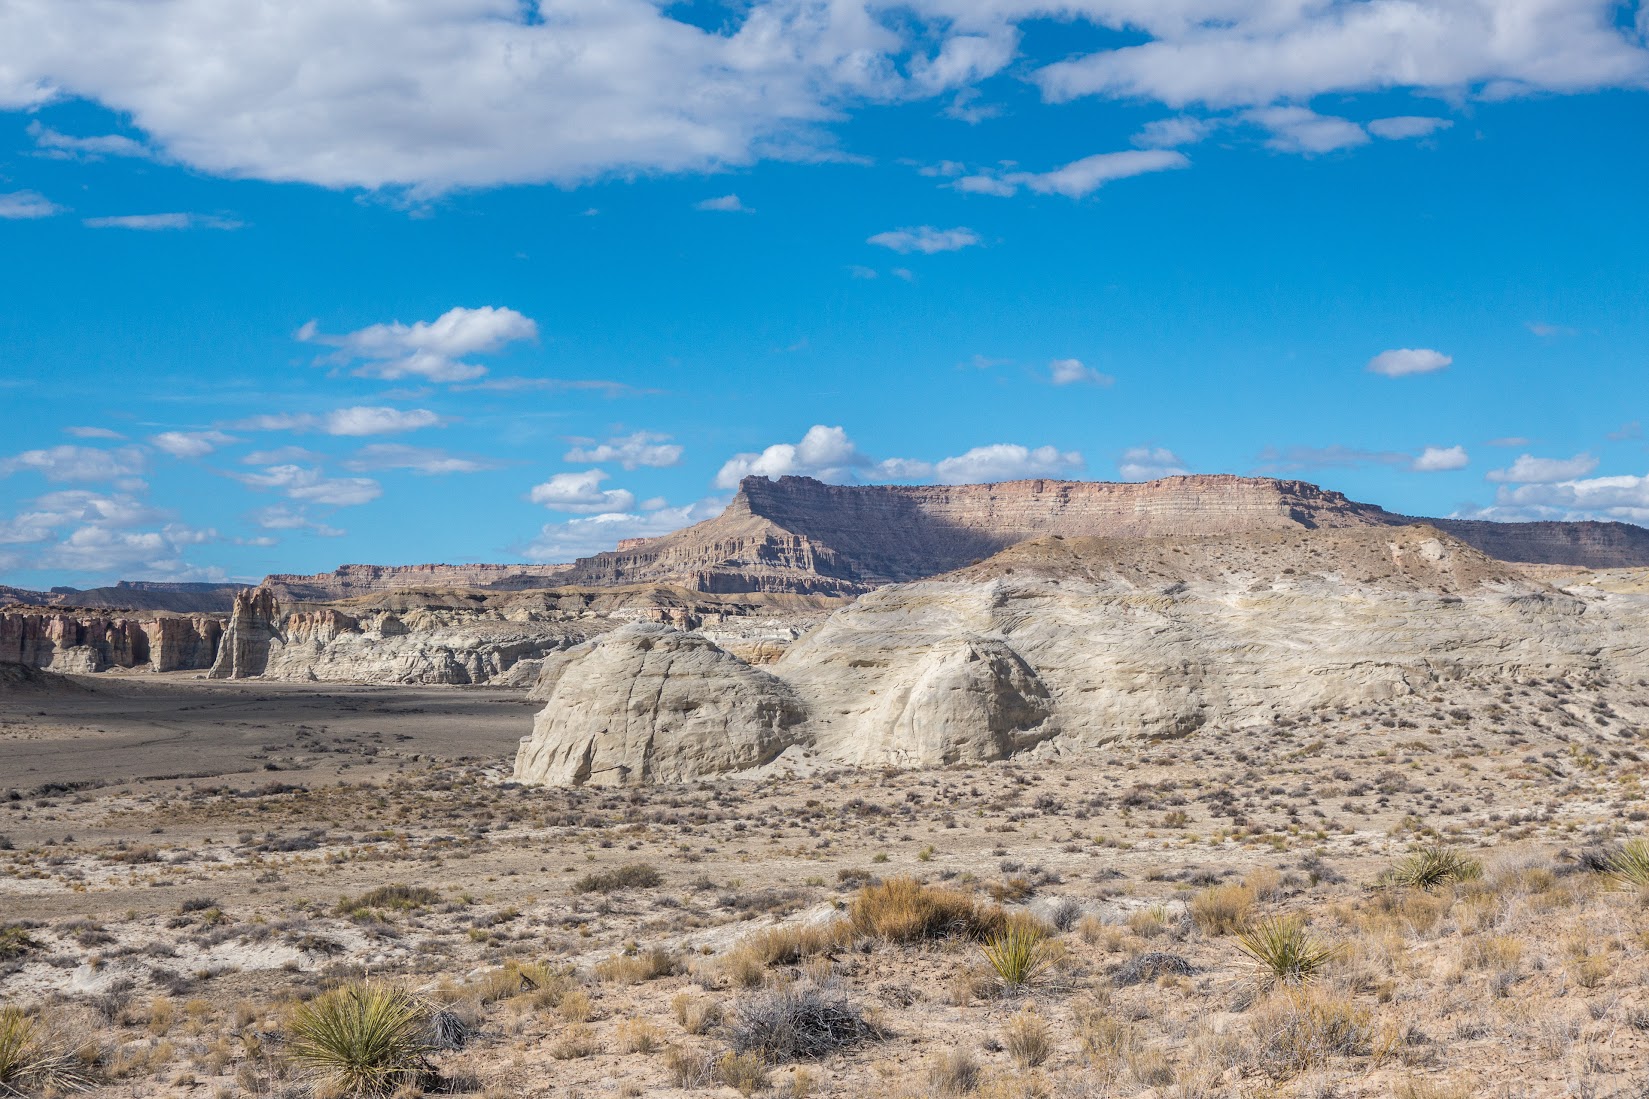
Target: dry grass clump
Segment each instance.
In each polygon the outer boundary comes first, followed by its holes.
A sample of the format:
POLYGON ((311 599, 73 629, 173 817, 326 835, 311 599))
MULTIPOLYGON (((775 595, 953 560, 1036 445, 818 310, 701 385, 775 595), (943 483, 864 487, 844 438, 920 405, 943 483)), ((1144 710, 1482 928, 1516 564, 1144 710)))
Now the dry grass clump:
POLYGON ((1258 1006, 1250 1017, 1255 1042, 1253 1054, 1257 1067, 1274 1079, 1286 1079, 1310 1068, 1324 1066, 1333 1057, 1359 1055, 1369 1053, 1372 1031, 1368 1014, 1345 997, 1322 989, 1292 990, 1258 1006))
POLYGON ((336 915, 351 917, 369 915, 377 911, 412 911, 439 903, 441 894, 427 887, 393 883, 369 891, 354 898, 341 898, 333 910, 336 915))
POLYGON ((908 877, 899 877, 864 886, 855 897, 850 908, 850 919, 854 931, 889 942, 900 943, 957 935, 978 938, 1001 930, 1007 920, 1001 908, 958 890, 929 886, 908 877))
POLYGON ((655 948, 649 950, 615 955, 596 964, 593 971, 602 980, 620 984, 633 985, 671 975, 676 971, 676 958, 663 949, 655 948))
POLYGON ((770 1081, 767 1066, 761 1055, 755 1052, 738 1052, 728 1051, 715 1061, 715 1075, 717 1080, 747 1096, 768 1088, 770 1081))
POLYGON ((13 925, 0 926, 0 962, 16 960, 37 949, 39 944, 29 935, 24 927, 13 925))
POLYGON ((672 1046, 666 1049, 662 1058, 667 1075, 675 1087, 687 1089, 704 1087, 716 1079, 717 1059, 713 1053, 706 1050, 672 1046))
POLYGON ((672 1011, 677 1021, 688 1034, 700 1035, 720 1025, 723 1020, 723 1012, 720 1003, 682 990, 671 999, 672 1011))
POLYGON ((615 1044, 620 1052, 650 1054, 662 1046, 661 1037, 657 1029, 645 1020, 633 1019, 621 1022, 615 1029, 615 1044))
POLYGON ((1238 948, 1258 970, 1262 984, 1269 986, 1276 983, 1303 984, 1316 979, 1329 962, 1341 952, 1341 946, 1322 944, 1312 937, 1299 917, 1277 917, 1259 921, 1237 932, 1238 948))
POLYGON ((295 1007, 287 1023, 290 1059, 322 1079, 324 1088, 342 1096, 387 1097, 404 1086, 422 1084, 432 1073, 427 1058, 433 1050, 429 1032, 429 1011, 423 1002, 409 991, 396 985, 361 982, 341 986, 295 1007))
POLYGON ((979 1062, 969 1051, 959 1048, 953 1048, 935 1058, 929 1065, 928 1074, 929 1085, 936 1094, 943 1097, 965 1096, 971 1093, 979 1086, 981 1071, 979 1062))
POLYGON ((1393 886, 1434 890, 1450 884, 1481 879, 1483 874, 1482 863, 1450 848, 1439 846, 1432 846, 1413 853, 1400 860, 1386 875, 1386 881, 1393 886))
POLYGON ((774 927, 761 930, 743 939, 721 959, 719 968, 723 976, 736 986, 754 987, 763 982, 767 968, 777 965, 796 965, 808 959, 834 953, 852 944, 855 927, 850 920, 838 919, 825 924, 774 927))
POLYGON ((768 1061, 777 1062, 821 1058, 848 1046, 883 1037, 883 1032, 840 992, 807 985, 796 985, 745 998, 736 1006, 734 1022, 729 1026, 729 1039, 736 1053, 755 1052, 768 1061))
POLYGON ((1246 885, 1218 885, 1208 887, 1194 896, 1189 906, 1192 919, 1198 929, 1208 935, 1222 935, 1239 930, 1246 922, 1256 900, 1254 890, 1246 885))
POLYGON ((1038 1014, 1025 1010, 1018 1014, 1004 1026, 1002 1045, 1021 1069, 1035 1068, 1045 1062, 1052 1051, 1052 1042, 1048 1025, 1038 1014))
POLYGON ((664 881, 661 873, 651 865, 638 863, 603 871, 598 871, 582 876, 574 882, 571 889, 576 894, 599 893, 604 894, 627 889, 642 889, 656 887, 664 881))
POLYGON ((80 1070, 79 1059, 38 1015, 10 1006, 0 1008, 0 1095, 26 1095, 46 1093, 61 1093, 90 1087, 91 1080, 80 1070))

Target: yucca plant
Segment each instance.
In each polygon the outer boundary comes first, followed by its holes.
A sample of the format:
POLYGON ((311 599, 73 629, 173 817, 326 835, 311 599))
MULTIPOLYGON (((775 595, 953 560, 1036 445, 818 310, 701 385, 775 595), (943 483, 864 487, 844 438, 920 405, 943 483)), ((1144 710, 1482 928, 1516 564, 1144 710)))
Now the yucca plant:
POLYGON ((0 1096, 23 1096, 49 1091, 58 1093, 86 1088, 91 1083, 79 1070, 74 1054, 56 1041, 38 1017, 15 1007, 0 1008, 0 1096))
POLYGON ((1033 924, 1011 920, 1004 929, 989 938, 980 946, 987 961, 1008 990, 1020 990, 1032 981, 1048 961, 1044 933, 1033 924))
POLYGON ((1622 885, 1631 888, 1649 888, 1649 839, 1640 838, 1627 841, 1608 861, 1607 872, 1622 885))
POLYGON ((1432 846, 1413 853, 1401 860, 1388 872, 1387 879, 1392 885, 1432 890, 1456 882, 1477 880, 1483 876, 1481 863, 1450 848, 1439 846, 1432 846))
POLYGON ((1238 949, 1250 959, 1258 970, 1263 984, 1303 984, 1312 981, 1340 951, 1341 947, 1322 944, 1306 930, 1302 921, 1296 917, 1275 917, 1251 923, 1236 933, 1238 949))
POLYGON ((427 1058, 433 1050, 428 1007, 415 995, 399 986, 361 982, 335 988, 294 1009, 289 1022, 291 1059, 327 1081, 333 1089, 349 1096, 386 1097, 405 1084, 422 1082, 433 1073, 427 1058))

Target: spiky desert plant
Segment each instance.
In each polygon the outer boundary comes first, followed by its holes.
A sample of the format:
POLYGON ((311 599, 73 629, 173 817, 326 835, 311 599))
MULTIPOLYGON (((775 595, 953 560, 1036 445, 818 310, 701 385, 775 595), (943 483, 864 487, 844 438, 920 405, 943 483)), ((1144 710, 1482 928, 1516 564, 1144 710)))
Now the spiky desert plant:
POLYGON ((1002 930, 986 940, 981 947, 987 961, 1008 990, 1018 990, 1030 983, 1047 963, 1048 955, 1044 944, 1046 936, 1036 925, 1021 921, 1010 921, 1002 930))
POLYGON ((1263 984, 1305 984, 1316 978, 1331 959, 1340 954, 1341 946, 1324 944, 1312 937, 1298 917, 1274 917, 1252 923, 1237 932, 1237 948, 1250 959, 1257 969, 1263 984))
POLYGON ((1398 862, 1386 875, 1391 885, 1433 890, 1445 885, 1463 881, 1473 881, 1483 877, 1481 863, 1450 848, 1439 846, 1432 846, 1413 853, 1398 862))
POLYGON ((418 1082, 432 1073, 427 1057, 433 1051, 427 1006, 410 991, 395 985, 361 982, 335 988, 294 1009, 288 1024, 291 1060, 328 1081, 333 1089, 349 1096, 386 1097, 405 1084, 418 1082))
POLYGON ((1649 839, 1640 838, 1627 841, 1618 852, 1611 857, 1608 864, 1608 872, 1613 879, 1630 888, 1649 888, 1649 839))
POLYGON ((79 1071, 74 1053, 57 1042, 39 1017, 16 1007, 0 1007, 0 1096, 22 1096, 45 1092, 65 1092, 89 1087, 90 1081, 79 1071))

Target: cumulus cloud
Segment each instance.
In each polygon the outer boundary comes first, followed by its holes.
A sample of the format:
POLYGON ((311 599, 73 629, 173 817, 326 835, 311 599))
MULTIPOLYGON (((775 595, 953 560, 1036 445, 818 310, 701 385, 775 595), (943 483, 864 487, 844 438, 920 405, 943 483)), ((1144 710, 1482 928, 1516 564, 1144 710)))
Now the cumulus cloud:
POLYGON ((1124 451, 1118 462, 1118 471, 1123 480, 1134 481, 1152 480, 1164 477, 1186 475, 1189 471, 1183 460, 1169 449, 1160 447, 1134 447, 1124 451))
POLYGON ((640 512, 632 511, 607 512, 545 525, 524 549, 525 559, 536 562, 561 563, 613 549, 621 539, 659 536, 714 517, 724 509, 728 501, 726 497, 708 497, 687 505, 677 507, 663 506, 640 512))
POLYGON ((627 436, 612 438, 599 445, 577 445, 564 454, 563 460, 572 463, 617 463, 628 471, 641 467, 664 468, 679 464, 684 447, 670 442, 670 435, 640 431, 627 436))
POLYGON ((585 471, 556 474, 547 481, 533 487, 528 494, 529 501, 551 509, 581 514, 614 513, 630 512, 636 505, 636 497, 629 490, 600 488, 601 483, 609 478, 609 474, 599 468, 585 471))
POLYGON ((1487 508, 1469 510, 1467 517, 1509 521, 1550 520, 1604 520, 1649 525, 1649 476, 1620 475, 1594 478, 1578 478, 1553 482, 1503 485, 1497 491, 1495 503, 1487 508))
POLYGON ((745 476, 806 476, 833 483, 869 483, 891 481, 932 481, 953 484, 1067 475, 1084 467, 1080 452, 1063 452, 1051 446, 1031 448, 1016 444, 994 444, 973 448, 965 453, 934 462, 910 458, 875 459, 862 452, 841 426, 814 425, 797 444, 775 444, 759 452, 737 454, 723 465, 713 482, 717 488, 734 489, 745 476))
POLYGON ((244 223, 236 219, 215 215, 175 212, 167 213, 92 217, 83 219, 81 224, 94 229, 122 229, 140 231, 158 231, 200 229, 232 230, 242 228, 244 223))
POLYGON ((465 356, 498 352, 511 343, 538 338, 537 323, 517 311, 503 307, 485 306, 477 308, 454 307, 433 321, 378 323, 340 336, 321 333, 313 319, 296 332, 297 340, 336 348, 319 361, 336 365, 353 365, 353 375, 392 380, 419 376, 434 382, 456 382, 477 379, 488 372, 485 366, 463 361, 465 356))
POLYGON ((726 489, 735 488, 745 476, 776 478, 787 476, 807 476, 826 481, 837 482, 855 480, 861 470, 872 468, 876 463, 861 452, 840 426, 815 425, 808 430, 800 442, 775 444, 758 453, 739 453, 724 463, 714 480, 715 487, 726 489))
POLYGON ((867 238, 867 243, 887 248, 902 254, 916 253, 929 254, 954 251, 981 244, 982 240, 973 230, 963 227, 941 229, 925 225, 881 232, 867 238))
POLYGON ((250 486, 278 490, 291 499, 314 504, 337 507, 356 506, 370 502, 381 495, 381 485, 369 478, 329 478, 318 468, 289 464, 269 467, 258 473, 235 474, 236 479, 250 486))
POLYGON ((752 212, 749 207, 744 205, 737 194, 729 194, 703 200, 695 204, 695 209, 702 211, 725 212, 740 212, 747 213, 752 212))
POLYGON ((1372 120, 1367 125, 1367 130, 1380 138, 1391 140, 1408 139, 1427 136, 1452 126, 1452 120, 1430 116, 1397 116, 1372 120))
POLYGON ((67 490, 46 494, 26 503, 16 515, 0 518, 0 544, 14 547, 4 553, 11 568, 52 569, 95 576, 106 581, 124 577, 181 580, 223 579, 222 569, 193 566, 183 556, 189 548, 217 540, 217 531, 178 522, 173 513, 152 507, 130 493, 105 494, 86 490, 67 490))
POLYGON ((1418 472, 1428 472, 1451 471, 1466 467, 1470 463, 1466 449, 1462 446, 1456 445, 1448 447, 1427 446, 1412 462, 1410 468, 1418 472))
POLYGON ((1418 349, 1402 348, 1384 351, 1373 357, 1367 364, 1368 371, 1390 377, 1396 377, 1435 372, 1452 365, 1452 357, 1430 349, 1418 349))
POLYGON ((1111 376, 1088 367, 1076 358, 1055 359, 1049 364, 1050 380, 1056 387, 1080 383, 1089 383, 1105 386, 1113 384, 1114 380, 1111 376))
POLYGON ((1582 453, 1567 459, 1539 458, 1529 454, 1522 454, 1510 467, 1490 471, 1485 478, 1492 482, 1522 484, 1540 484, 1567 481, 1582 477, 1596 469, 1599 460, 1590 454, 1582 453))
POLYGON ((217 430, 193 431, 171 431, 160 433, 149 437, 149 442, 157 448, 175 457, 184 459, 201 457, 212 452, 218 448, 236 441, 234 437, 217 430))
POLYGON ((1191 161, 1181 153, 1166 149, 1138 149, 1092 155, 1047 172, 1038 173, 1018 171, 969 175, 956 180, 952 186, 961 191, 1012 197, 1022 186, 1036 193, 1061 195, 1072 198, 1085 197, 1111 181, 1154 172, 1188 167, 1191 161))
POLYGON ((6 193, 0 193, 0 219, 9 220, 28 220, 49 217, 63 212, 65 209, 33 191, 17 191, 6 193))
POLYGON ((425 409, 401 410, 380 406, 352 406, 321 414, 299 413, 264 414, 239 421, 233 426, 245 430, 310 432, 318 431, 329 435, 354 437, 405 432, 443 425, 443 421, 435 412, 425 409))
POLYGON ((1366 144, 1370 139, 1361 126, 1345 118, 1321 115, 1306 108, 1295 106, 1277 106, 1249 111, 1242 115, 1244 119, 1269 131, 1267 146, 1280 151, 1310 155, 1366 144))
POLYGON ((1061 451, 1052 446, 1029 448, 1016 444, 992 444, 974 448, 961 455, 940 460, 934 467, 936 479, 944 484, 969 484, 1046 477, 1065 477, 1081 470, 1085 464, 1082 455, 1075 451, 1061 451))
POLYGON ((37 472, 50 481, 110 481, 143 473, 145 465, 144 453, 137 447, 106 449, 62 445, 54 447, 27 451, 9 458, 0 459, 0 478, 24 471, 37 472))
POLYGON ((344 467, 356 472, 402 469, 425 475, 477 472, 500 468, 498 463, 482 459, 453 455, 442 449, 420 447, 403 444, 371 444, 363 447, 343 462, 344 467))

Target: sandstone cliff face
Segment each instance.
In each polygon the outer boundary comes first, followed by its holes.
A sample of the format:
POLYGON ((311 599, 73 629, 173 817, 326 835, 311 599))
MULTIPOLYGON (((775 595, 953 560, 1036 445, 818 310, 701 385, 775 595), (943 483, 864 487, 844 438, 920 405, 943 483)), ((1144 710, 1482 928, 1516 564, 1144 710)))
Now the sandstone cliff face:
POLYGON ((802 721, 802 709, 785 684, 731 656, 704 638, 652 624, 634 623, 547 661, 534 693, 548 701, 517 755, 514 771, 516 781, 553 785, 622 785, 679 781, 757 766, 769 762, 793 742, 793 731, 802 721))
MULTIPOLYGON (((783 591, 851 594, 943 573, 1041 535, 1142 538, 1405 525, 1422 520, 1396 515, 1305 482, 1212 475, 1167 478, 1143 484, 1036 480, 962 486, 837 486, 803 478, 747 478, 723 515, 690 528, 578 561, 563 579, 581 584, 672 583, 707 591, 783 591)), ((1622 524, 1507 524, 1441 520, 1435 522, 1464 541, 1510 560, 1602 567, 1649 566, 1649 530, 1622 524)))
MULTIPOLYGON (((826 760, 863 765, 907 766, 996 759, 1012 754, 1093 753, 1130 738, 1187 736, 1202 728, 1262 725, 1319 710, 1431 692, 1450 680, 1503 681, 1516 676, 1571 676, 1585 682, 1637 682, 1649 675, 1649 585, 1640 573, 1583 574, 1564 589, 1539 583, 1430 526, 1285 531, 1195 539, 1040 539, 940 579, 882 588, 836 613, 766 668, 805 711, 788 738, 826 760)), ((636 696, 583 675, 606 641, 573 652, 559 675, 583 684, 577 715, 554 713, 563 694, 553 690, 538 728, 598 759, 608 750, 606 729, 647 724, 633 713, 636 696)), ((579 768, 529 769, 524 781, 592 782, 579 768)), ((730 715, 728 736, 749 739, 761 731, 730 715)), ((662 726, 648 743, 655 753, 671 750, 662 726)), ((622 781, 647 781, 645 770, 630 768, 622 781)), ((520 759, 542 750, 535 731, 520 759)), ((677 773, 692 778, 694 751, 677 773)))
POLYGON ((12 663, 64 673, 90 674, 113 668, 144 668, 160 672, 211 667, 224 626, 217 617, 158 615, 140 618, 20 607, 0 614, 0 663, 12 663))

